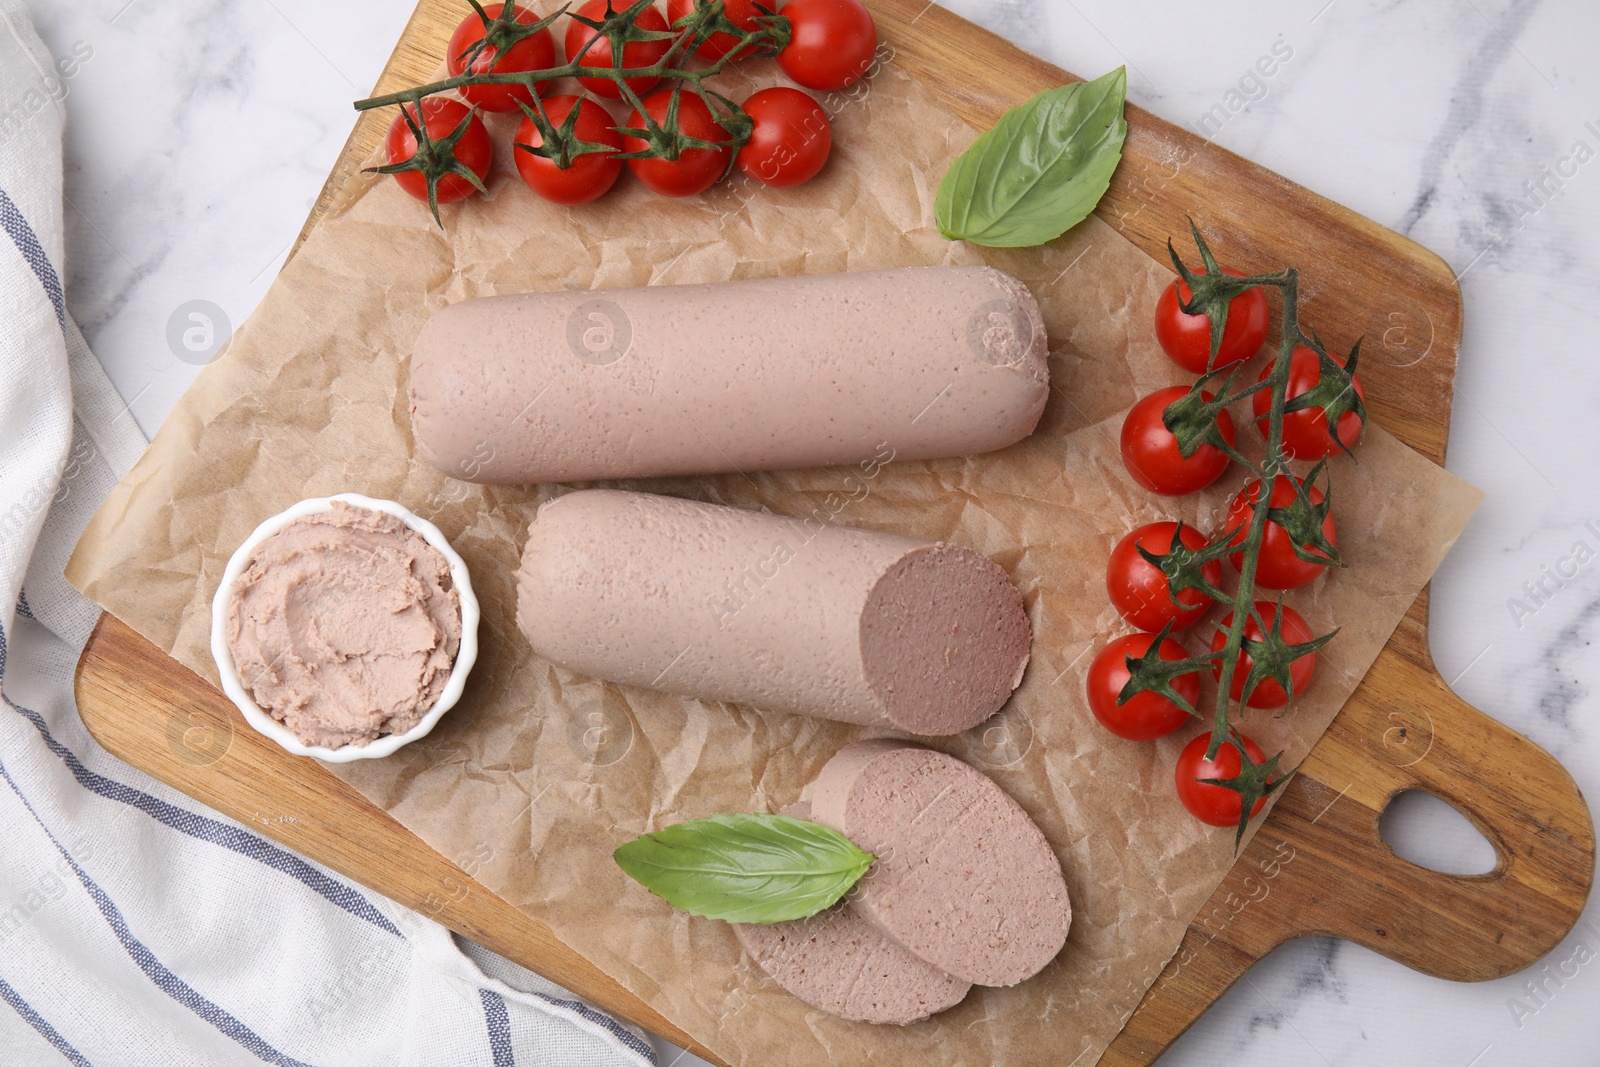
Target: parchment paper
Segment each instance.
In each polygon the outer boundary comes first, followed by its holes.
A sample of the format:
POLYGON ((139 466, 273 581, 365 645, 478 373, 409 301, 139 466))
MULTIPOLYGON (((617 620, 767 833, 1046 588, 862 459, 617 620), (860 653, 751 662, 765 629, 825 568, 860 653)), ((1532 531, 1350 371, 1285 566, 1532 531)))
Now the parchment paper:
MULTIPOLYGON (((1062 1064, 1094 1061, 1174 952, 1186 927, 1233 861, 1232 833, 1200 827, 1175 801, 1170 766, 1192 729, 1154 745, 1121 742, 1093 722, 1082 695, 1084 670, 1102 640, 1125 630, 1104 597, 1103 570, 1112 544, 1137 523, 1178 516, 1211 530, 1242 475, 1188 500, 1155 499, 1129 480, 1117 454, 1121 414, 1139 394, 1183 378, 1157 349, 1148 324, 1169 272, 1094 218, 1043 250, 990 253, 941 240, 931 222, 936 181, 975 131, 943 110, 924 87, 890 65, 851 99, 835 95, 836 156, 821 179, 796 191, 767 191, 734 181, 703 197, 668 202, 629 182, 590 209, 552 208, 521 187, 501 157, 488 200, 444 209, 444 232, 389 180, 360 179, 297 253, 221 360, 203 373, 84 535, 67 573, 80 589, 208 680, 218 677, 207 650, 208 606, 228 555, 261 519, 305 497, 350 490, 396 499, 437 522, 469 563, 484 610, 483 652, 464 699, 429 737, 389 758, 329 768, 730 1062, 755 1066, 781 1063, 1062 1064), (479 488, 450 481, 413 457, 405 390, 407 353, 430 311, 460 299, 533 289, 635 285, 984 261, 1025 279, 1040 300, 1052 340, 1053 395, 1038 433, 1012 449, 969 459, 891 464, 872 475, 829 470, 634 483, 630 486, 958 542, 996 558, 1024 591, 1037 638, 1024 684, 1000 716, 968 734, 936 744, 987 771, 1033 815, 1061 856, 1075 908, 1068 948, 1041 975, 1011 990, 975 989, 961 1006, 924 1024, 892 1029, 843 1022, 810 1009, 752 970, 727 926, 678 914, 622 876, 609 853, 639 832, 712 812, 780 809, 859 728, 603 684, 556 669, 534 657, 514 627, 513 578, 526 525, 539 502, 566 489, 479 488)), ((1375 428, 1354 461, 1334 462, 1336 518, 1349 568, 1288 597, 1318 632, 1342 624, 1304 701, 1280 719, 1257 712, 1249 730, 1293 766, 1325 729, 1460 531, 1480 494, 1375 428)), ((1186 639, 1197 648, 1210 634, 1205 623, 1186 639)))

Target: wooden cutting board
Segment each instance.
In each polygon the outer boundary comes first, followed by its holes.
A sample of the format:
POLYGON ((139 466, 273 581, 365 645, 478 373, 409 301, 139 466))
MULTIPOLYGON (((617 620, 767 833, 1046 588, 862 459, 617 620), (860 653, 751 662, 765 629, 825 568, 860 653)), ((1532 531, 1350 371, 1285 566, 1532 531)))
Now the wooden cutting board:
MULTIPOLYGON (((1259 832, 1188 931, 1181 947, 1100 1062, 1113 1065, 1150 1063, 1258 959, 1286 940, 1311 935, 1339 935, 1431 975, 1462 981, 1486 980, 1524 968, 1555 946, 1577 920, 1594 877, 1595 839, 1586 803, 1568 773, 1545 751, 1458 699, 1441 678, 1429 654, 1425 590, 1259 832), (1493 873, 1456 878, 1419 868, 1397 857, 1380 838, 1377 820, 1394 794, 1424 789, 1454 804, 1490 839, 1499 857, 1493 873)), ((110 616, 103 616, 79 663, 76 692, 82 718, 97 740, 116 755, 186 793, 711 1060, 711 1053, 561 943, 544 925, 500 900, 472 879, 473 856, 443 857, 314 761, 292 757, 250 729, 224 695, 110 616)), ((1374 420, 1435 462, 1443 463, 1462 315, 1459 291, 1449 266, 1423 247, 1131 105, 1125 157, 1099 214, 1145 252, 1166 263, 1165 244, 1193 215, 1224 262, 1254 273, 1293 263, 1320 282, 1302 314, 1339 350, 1365 335, 1363 367, 1374 420)), ((1071 76, 926 0, 868 0, 896 63, 932 87, 962 118, 986 128, 1006 109, 1071 76)), ((427 80, 466 5, 458 0, 422 0, 374 91, 388 91, 427 80)), ((383 134, 389 113, 363 114, 307 222, 308 230, 383 134)))

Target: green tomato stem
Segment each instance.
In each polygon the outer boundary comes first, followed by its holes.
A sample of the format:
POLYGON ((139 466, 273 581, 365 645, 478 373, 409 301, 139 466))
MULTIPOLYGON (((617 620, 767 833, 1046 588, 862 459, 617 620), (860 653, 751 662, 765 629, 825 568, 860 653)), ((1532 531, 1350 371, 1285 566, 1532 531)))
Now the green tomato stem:
POLYGON ((1255 601, 1255 577, 1269 518, 1270 500, 1276 477, 1284 468, 1282 453, 1283 422, 1290 360, 1298 338, 1298 274, 1290 268, 1276 281, 1268 283, 1279 289, 1283 305, 1280 342, 1269 377, 1272 398, 1265 452, 1260 469, 1259 489, 1240 562, 1240 580, 1232 601, 1233 611, 1222 656, 1215 712, 1206 758, 1213 759, 1220 747, 1230 737, 1231 683, 1241 653, 1244 634, 1255 601))
MULTIPOLYGON (((736 43, 724 55, 695 71, 677 66, 692 41, 700 39, 713 30, 723 11, 720 1, 702 5, 680 22, 670 49, 655 63, 642 67, 586 66, 579 61, 606 35, 596 33, 577 56, 560 66, 534 71, 496 73, 466 71, 460 75, 355 102, 355 110, 364 111, 380 107, 418 103, 425 97, 476 86, 519 85, 537 97, 538 85, 567 77, 604 78, 615 82, 622 99, 645 116, 647 126, 655 126, 629 81, 654 79, 676 82, 675 91, 680 92, 687 86, 698 94, 715 116, 717 111, 702 83, 725 69, 730 62, 756 52, 781 50, 788 42, 790 29, 788 20, 775 14, 758 19, 754 28, 738 34, 736 43)), ((749 142, 748 128, 739 133, 730 128, 728 146, 736 150, 749 142)))

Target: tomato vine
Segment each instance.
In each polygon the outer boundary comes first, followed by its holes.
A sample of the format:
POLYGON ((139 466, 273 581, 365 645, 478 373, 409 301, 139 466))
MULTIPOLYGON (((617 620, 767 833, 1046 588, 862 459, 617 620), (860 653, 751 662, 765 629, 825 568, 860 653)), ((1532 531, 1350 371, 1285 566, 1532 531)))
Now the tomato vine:
MULTIPOLYGON (((1225 743, 1237 749, 1242 764, 1238 775, 1210 783, 1240 793, 1241 809, 1235 843, 1240 843, 1256 803, 1284 786, 1295 770, 1279 773, 1282 751, 1260 762, 1252 760, 1237 724, 1255 687, 1271 679, 1294 698, 1288 667, 1295 659, 1317 652, 1338 632, 1291 644, 1283 635, 1280 609, 1269 623, 1258 608, 1258 569, 1270 523, 1282 527, 1297 558, 1320 566, 1345 567, 1331 538, 1323 535, 1333 496, 1325 458, 1301 478, 1292 473, 1284 446, 1285 414, 1314 407, 1323 408, 1330 429, 1351 413, 1365 423, 1366 410, 1355 380, 1360 342, 1343 362, 1330 355, 1314 331, 1302 330, 1299 314, 1299 273, 1293 268, 1248 277, 1224 273, 1192 219, 1189 226, 1204 270, 1193 272, 1168 240, 1169 255, 1190 297, 1179 302, 1183 313, 1210 317, 1210 354, 1206 371, 1188 392, 1163 408, 1162 419, 1186 459, 1204 445, 1220 448, 1258 478, 1255 506, 1247 509, 1248 520, 1226 529, 1202 550, 1174 548, 1160 555, 1139 547, 1140 556, 1167 575, 1171 589, 1194 589, 1231 608, 1220 649, 1176 661, 1128 657, 1130 678, 1119 699, 1148 691, 1173 699, 1175 679, 1211 670, 1218 678, 1204 758, 1212 761, 1225 743), (1255 289, 1275 289, 1281 297, 1280 339, 1271 365, 1257 381, 1234 390, 1239 364, 1216 367, 1231 304, 1238 296, 1255 289), (1218 412, 1266 392, 1265 452, 1258 464, 1223 440, 1216 430, 1218 412), (1322 376, 1316 394, 1288 397, 1292 359, 1297 348, 1310 349, 1317 356, 1322 376), (1230 595, 1203 575, 1205 564, 1231 555, 1240 574, 1236 590, 1230 595), (1280 479, 1293 487, 1293 498, 1281 507, 1272 502, 1280 479), (1242 655, 1252 663, 1234 698, 1234 678, 1242 655), (1261 636, 1254 640, 1246 636, 1247 626, 1261 636)), ((1158 647, 1174 628, 1170 621, 1153 642, 1158 647)), ((1332 441, 1348 454, 1348 444, 1335 432, 1332 441)), ((1179 705, 1202 719, 1206 717, 1183 701, 1179 705)))
MULTIPOLYGON (((543 137, 540 145, 519 144, 516 149, 548 158, 561 170, 571 166, 576 157, 610 148, 578 139, 570 121, 557 125, 547 113, 537 87, 562 78, 604 79, 614 84, 617 96, 643 117, 643 128, 622 130, 643 142, 643 148, 614 154, 616 159, 678 159, 683 152, 696 148, 736 151, 750 141, 753 122, 737 103, 704 84, 733 61, 752 55, 776 55, 790 42, 790 20, 760 6, 750 28, 741 28, 726 16, 723 0, 696 0, 694 8, 662 32, 640 27, 640 15, 653 9, 653 0, 637 0, 620 10, 606 0, 604 18, 589 18, 570 10, 570 3, 534 23, 519 22, 516 0, 508 0, 493 19, 475 0, 471 3, 483 26, 483 38, 462 58, 467 65, 462 74, 355 102, 357 111, 399 105, 406 115, 426 97, 482 86, 516 86, 524 88, 532 103, 516 102, 543 137), (520 71, 473 70, 483 48, 502 50, 550 27, 563 17, 594 32, 585 45, 565 63, 544 69, 520 71), (688 135, 678 127, 679 97, 687 90, 698 95, 729 138, 713 142, 688 135), (635 84, 651 84, 671 81, 672 102, 667 119, 657 122, 646 108, 635 84), (642 41, 671 41, 665 52, 654 64, 623 66, 624 45, 642 41), (723 34, 734 42, 722 56, 691 70, 681 64, 715 34, 723 34), (614 62, 608 66, 585 65, 583 60, 603 40, 608 44, 614 62)), ((415 123, 419 151, 408 169, 421 171, 429 182, 430 205, 438 218, 432 190, 446 173, 461 173, 447 139, 432 139, 415 123)), ((390 173, 393 166, 375 171, 390 173)))

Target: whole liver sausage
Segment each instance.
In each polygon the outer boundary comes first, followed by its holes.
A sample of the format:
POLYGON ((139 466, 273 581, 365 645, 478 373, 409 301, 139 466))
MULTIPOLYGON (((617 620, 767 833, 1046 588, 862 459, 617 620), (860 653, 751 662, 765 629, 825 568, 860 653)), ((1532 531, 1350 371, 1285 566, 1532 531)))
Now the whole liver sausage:
POLYGON ((970 728, 997 712, 1020 682, 1029 656, 1031 629, 1020 594, 1001 568, 979 553, 952 545, 656 495, 587 489, 544 503, 531 524, 518 577, 518 623, 536 653, 561 666, 595 677, 701 697, 928 735, 951 734, 970 728))
POLYGON ((810 819, 842 833, 879 858, 853 892, 852 909, 912 953, 954 977, 979 985, 1010 986, 1029 978, 1054 959, 1064 945, 1072 913, 1059 861, 1033 819, 990 779, 954 757, 900 741, 876 740, 848 745, 825 764, 809 794, 810 819))
POLYGON ((1033 297, 1020 281, 988 267, 928 267, 714 284, 521 294, 469 300, 437 311, 417 338, 410 369, 410 404, 414 434, 421 454, 438 469, 458 479, 489 484, 522 484, 784 469, 859 463, 889 450, 899 460, 965 456, 1008 446, 1034 431, 1048 393, 1046 334, 1033 297))
MULTIPOLYGON (((772 924, 734 924, 736 935, 757 966, 791 994, 817 1008, 847 1020, 890 1025, 907 1025, 953 1007, 965 997, 971 984, 951 976, 909 952, 877 930, 844 902, 808 919, 772 924)), ((803 802, 785 809, 784 814, 803 819, 810 815, 803 802)))

